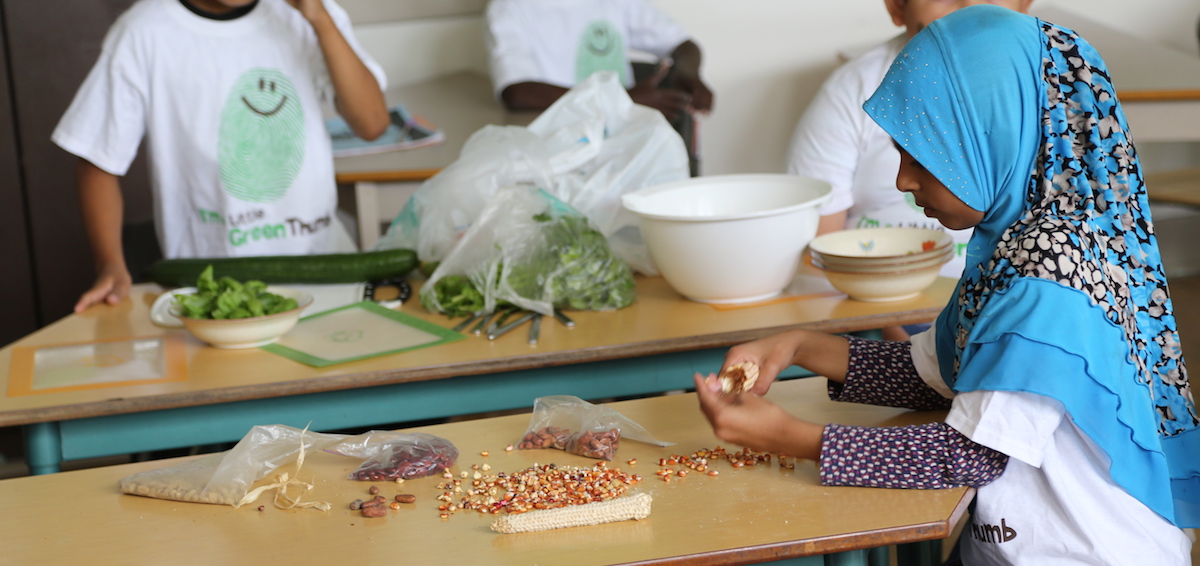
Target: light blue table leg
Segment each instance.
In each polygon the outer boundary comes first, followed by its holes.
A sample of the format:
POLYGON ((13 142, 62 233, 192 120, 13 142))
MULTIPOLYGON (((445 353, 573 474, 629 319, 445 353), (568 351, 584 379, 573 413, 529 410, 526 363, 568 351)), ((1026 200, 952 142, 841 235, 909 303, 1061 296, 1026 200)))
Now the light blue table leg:
POLYGON ((870 551, 865 550, 857 550, 828 554, 824 556, 824 566, 867 566, 868 552, 870 551))
POLYGON ((889 547, 877 547, 868 550, 868 556, 867 558, 868 566, 888 566, 890 557, 889 554, 889 547))
POLYGON ((23 429, 25 444, 25 457, 31 473, 35 475, 54 473, 60 471, 60 465, 63 459, 59 422, 47 422, 26 425, 23 429))

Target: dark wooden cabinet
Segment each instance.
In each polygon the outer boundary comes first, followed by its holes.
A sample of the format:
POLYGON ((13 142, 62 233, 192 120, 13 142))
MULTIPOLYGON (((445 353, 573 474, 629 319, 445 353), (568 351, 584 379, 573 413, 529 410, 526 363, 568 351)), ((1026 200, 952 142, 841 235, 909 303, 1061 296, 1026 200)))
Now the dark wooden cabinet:
MULTIPOLYGON (((102 40, 110 25, 131 4, 132 0, 2 0, 4 45, 7 52, 0 64, 6 67, 0 82, 0 195, 0 273, 0 290, 8 303, 0 320, 0 344, 6 344, 70 313, 76 299, 91 283, 95 273, 80 215, 74 177, 76 159, 49 141, 52 131, 99 54, 102 40)), ((139 159, 122 183, 126 203, 125 216, 127 224, 145 224, 153 216, 144 160, 139 159)))
MULTIPOLYGON (((22 181, 22 169, 19 157, 15 123, 17 117, 12 105, 10 75, 6 59, 0 59, 0 275, 0 297, 5 297, 7 304, 0 318, 0 344, 9 343, 38 327, 34 273, 31 255, 29 224, 27 217, 28 204, 22 181)), ((5 43, 7 32, 0 29, 0 46, 5 43)))

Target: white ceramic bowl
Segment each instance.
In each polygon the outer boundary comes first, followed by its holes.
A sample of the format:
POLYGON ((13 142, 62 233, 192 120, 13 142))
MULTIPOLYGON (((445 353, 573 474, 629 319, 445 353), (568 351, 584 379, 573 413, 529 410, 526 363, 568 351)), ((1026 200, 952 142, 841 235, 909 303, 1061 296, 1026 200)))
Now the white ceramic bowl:
POLYGON ((701 177, 647 188, 622 196, 623 206, 638 217, 643 239, 661 274, 674 289, 691 300, 708 303, 739 303, 763 300, 779 294, 792 280, 803 250, 815 235, 819 218, 818 209, 830 199, 831 189, 828 183, 792 175, 751 174, 701 177))
POLYGON ((851 299, 868 302, 879 302, 903 300, 915 297, 922 291, 932 285, 939 275, 941 263, 932 266, 911 270, 877 273, 856 273, 836 271, 827 269, 822 270, 829 282, 838 290, 848 295, 851 299))
POLYGON ((173 307, 174 295, 196 293, 196 287, 181 288, 164 293, 157 298, 151 309, 152 322, 167 327, 183 327, 199 339, 217 348, 230 349, 252 348, 274 343, 295 326, 303 310, 312 304, 313 296, 305 291, 284 287, 268 286, 266 291, 297 300, 299 307, 287 311, 259 317, 225 320, 194 319, 181 316, 173 307))
POLYGON ((833 232, 814 238, 809 247, 813 255, 826 265, 874 265, 904 263, 937 256, 954 246, 950 233, 935 229, 908 227, 879 227, 875 228, 849 229, 833 232))
POLYGON ((811 264, 819 269, 855 273, 884 273, 920 269, 932 266, 941 266, 953 259, 955 255, 955 250, 953 246, 945 246, 938 255, 921 254, 916 260, 904 261, 907 257, 899 259, 893 263, 836 262, 813 254, 811 264))

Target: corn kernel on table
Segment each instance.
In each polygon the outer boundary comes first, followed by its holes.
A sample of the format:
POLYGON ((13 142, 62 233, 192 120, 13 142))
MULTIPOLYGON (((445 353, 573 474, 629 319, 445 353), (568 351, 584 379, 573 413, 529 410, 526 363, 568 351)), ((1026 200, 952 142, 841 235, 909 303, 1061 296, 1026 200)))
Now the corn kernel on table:
MULTIPOLYGON (((660 439, 677 443, 664 448, 625 439, 609 466, 644 477, 629 493, 647 492, 654 498, 648 519, 541 532, 501 535, 488 529, 495 516, 460 510, 441 520, 437 507, 441 474, 397 483, 344 480, 360 461, 323 452, 310 452, 297 476, 315 486, 302 500, 330 502, 331 511, 278 509, 272 505, 270 492, 244 507, 175 502, 120 494, 117 480, 134 472, 170 465, 184 459, 153 461, 0 481, 0 529, 7 533, 3 562, 17 564, 55 563, 68 554, 86 554, 88 564, 369 564, 531 565, 672 564, 734 565, 778 561, 788 564, 859 564, 878 563, 880 554, 867 548, 947 538, 973 497, 973 489, 901 490, 820 486, 814 462, 799 460, 791 470, 771 462, 735 469, 727 461, 709 462, 719 476, 696 473, 666 483, 657 477, 658 459, 720 445, 701 415, 694 394, 686 393, 609 404, 660 439), (416 494, 417 501, 370 520, 347 508, 352 499, 367 499, 372 484, 390 501, 398 493, 416 494)), ((591 467, 596 461, 556 450, 504 450, 519 439, 531 421, 527 413, 408 429, 437 435, 454 443, 460 452, 453 474, 485 462, 495 471, 515 472, 537 463, 591 467)), ((923 412, 832 402, 826 396, 824 378, 806 378, 776 383, 768 396, 793 413, 815 421, 871 426, 909 425, 940 420, 944 412, 923 412)), ((295 473, 293 464, 276 471, 295 473)))
MULTIPOLYGON (((728 346, 794 327, 843 333, 932 320, 951 294, 955 281, 942 278, 916 298, 888 303, 863 303, 835 295, 725 311, 683 299, 660 278, 638 278, 638 300, 631 307, 611 312, 571 312, 577 324, 571 329, 548 319, 542 324, 540 342, 529 345, 524 327, 495 340, 473 337, 432 347, 324 367, 313 367, 260 349, 226 350, 211 348, 180 329, 165 329, 152 324, 148 310, 161 289, 152 285, 136 285, 130 297, 116 306, 101 305, 64 318, 0 350, 0 375, 6 395, 0 396, 0 426, 22 426, 26 436, 26 457, 33 473, 57 472, 61 461, 236 441, 256 424, 275 423, 326 431, 531 407, 536 396, 567 394, 589 399, 645 395, 691 387, 691 374, 718 370, 728 346), (37 348, 125 339, 161 339, 179 344, 175 379, 92 383, 84 386, 22 390, 14 360, 37 348)), ((404 313, 448 328, 455 323, 446 317, 425 312, 414 299, 398 308, 404 313)), ((72 362, 100 367, 108 361, 92 357, 72 362)))

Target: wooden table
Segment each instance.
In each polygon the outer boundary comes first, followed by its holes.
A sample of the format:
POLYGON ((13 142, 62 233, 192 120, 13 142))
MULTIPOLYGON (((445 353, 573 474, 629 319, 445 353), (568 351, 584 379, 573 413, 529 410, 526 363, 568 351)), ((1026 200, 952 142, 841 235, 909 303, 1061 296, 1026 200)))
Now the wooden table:
MULTIPOLYGON (((359 461, 324 453, 310 453, 299 476, 317 486, 304 499, 331 502, 332 511, 276 509, 268 496, 241 508, 159 500, 119 494, 118 480, 134 472, 161 467, 184 460, 154 461, 0 481, 0 529, 7 533, 2 562, 17 564, 56 563, 68 554, 86 555, 89 564, 173 564, 197 558, 212 564, 385 564, 522 565, 677 564, 732 565, 791 559, 788 564, 866 564, 867 548, 946 538, 963 515, 974 490, 899 490, 820 486, 814 463, 800 460, 791 471, 773 464, 733 469, 726 461, 712 465, 721 475, 714 477, 696 473, 664 483, 655 474, 658 459, 720 445, 699 412, 694 393, 612 403, 612 407, 675 446, 662 448, 631 441, 622 442, 612 466, 644 477, 633 489, 654 495, 651 515, 647 520, 516 535, 499 535, 487 529, 492 517, 462 510, 442 521, 436 508, 440 475, 407 481, 402 487, 390 482, 376 483, 389 500, 394 493, 415 493, 419 501, 381 518, 367 519, 346 507, 352 499, 368 499, 368 483, 343 480, 359 461)), ((445 437, 461 450, 454 472, 487 462, 494 472, 520 470, 536 462, 589 466, 595 461, 553 450, 503 451, 523 434, 530 416, 522 414, 411 429, 445 437)), ((813 378, 777 383, 768 396, 793 413, 815 422, 875 426, 909 425, 940 420, 945 413, 911 411, 832 402, 825 396, 825 379, 813 378)))
MULTIPOLYGON (((587 399, 633 396, 689 388, 692 373, 718 370, 727 347, 793 327, 843 333, 931 321, 948 299, 956 282, 943 278, 915 299, 886 303, 863 303, 838 295, 727 311, 685 300, 659 278, 638 278, 638 299, 633 306, 615 312, 574 312, 575 329, 547 321, 542 327, 540 343, 530 347, 521 331, 491 341, 479 336, 425 349, 317 369, 262 350, 221 350, 209 347, 180 330, 163 329, 150 323, 148 310, 159 289, 154 286, 135 286, 130 298, 115 306, 100 305, 58 321, 0 350, 0 383, 7 395, 0 397, 0 426, 24 426, 27 458, 34 473, 57 472, 60 461, 233 441, 255 424, 279 423, 325 431, 528 407, 537 396, 566 393, 587 399), (13 396, 8 383, 14 348, 164 335, 171 334, 186 340, 186 380, 13 396)), ((446 317, 425 312, 414 300, 400 307, 401 312, 447 326, 453 325, 446 317)))

